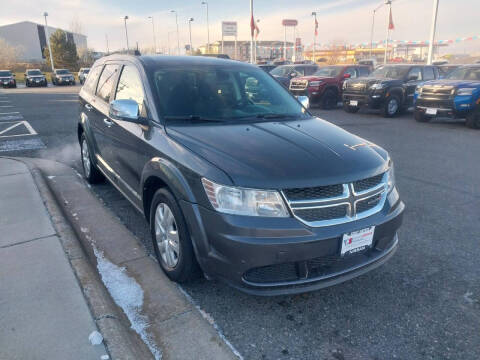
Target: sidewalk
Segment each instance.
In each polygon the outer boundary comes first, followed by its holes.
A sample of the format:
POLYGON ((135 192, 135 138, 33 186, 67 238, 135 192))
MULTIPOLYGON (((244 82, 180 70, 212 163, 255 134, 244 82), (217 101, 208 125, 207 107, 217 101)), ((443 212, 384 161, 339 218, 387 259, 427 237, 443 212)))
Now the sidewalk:
POLYGON ((78 283, 35 184, 27 167, 19 161, 0 158, 0 359, 100 359, 107 354, 104 344, 92 346, 88 338, 91 332, 97 329, 78 283))

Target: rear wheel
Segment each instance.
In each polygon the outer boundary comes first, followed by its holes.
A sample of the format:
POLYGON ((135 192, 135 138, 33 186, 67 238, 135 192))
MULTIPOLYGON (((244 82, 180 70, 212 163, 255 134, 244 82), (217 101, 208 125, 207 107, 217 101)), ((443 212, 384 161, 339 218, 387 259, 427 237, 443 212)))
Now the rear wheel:
POLYGON ((337 107, 338 100, 338 96, 336 92, 331 89, 327 89, 323 95, 322 95, 320 103, 321 108, 327 110, 333 109, 337 107))
POLYGON ((357 106, 351 106, 345 103, 343 104, 343 108, 346 112, 351 113, 356 113, 358 112, 360 108, 357 106))
POLYGON ((425 115, 424 113, 418 110, 415 110, 414 113, 414 117, 417 122, 429 122, 430 120, 430 118, 426 116, 425 115))
POLYGON ((171 280, 181 283, 186 282, 196 277, 199 272, 197 263, 195 257, 192 243, 183 214, 174 196, 166 188, 161 188, 155 192, 152 201, 150 212, 150 225, 153 247, 158 261, 162 269, 171 280))
POLYGON ((85 179, 91 184, 98 183, 104 180, 103 174, 97 169, 95 165, 92 161, 92 152, 91 152, 87 141, 84 132, 81 137, 80 146, 81 144, 81 153, 82 165, 84 173, 85 179))
POLYGON ((386 100, 384 105, 383 108, 383 116, 386 117, 392 117, 396 116, 399 112, 401 106, 401 102, 399 97, 396 95, 390 95, 386 100))
POLYGON ((467 115, 466 122, 466 126, 473 129, 480 129, 480 114, 477 110, 477 112, 473 111, 467 115))

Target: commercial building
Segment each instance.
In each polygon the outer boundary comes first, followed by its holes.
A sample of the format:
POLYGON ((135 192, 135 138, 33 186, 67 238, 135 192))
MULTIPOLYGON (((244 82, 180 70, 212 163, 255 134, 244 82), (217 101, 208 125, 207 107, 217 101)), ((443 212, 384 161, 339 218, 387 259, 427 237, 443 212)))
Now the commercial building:
MULTIPOLYGON (((0 26, 0 38, 4 39, 8 44, 15 47, 19 47, 20 51, 20 58, 19 60, 27 62, 39 62, 45 59, 43 50, 47 47, 47 36, 44 25, 28 21, 24 21, 22 22, 0 26)), ((87 37, 84 35, 74 33, 64 30, 68 40, 74 42, 78 48, 87 48, 87 37)), ((58 29, 48 25, 48 32, 50 36, 58 29)))

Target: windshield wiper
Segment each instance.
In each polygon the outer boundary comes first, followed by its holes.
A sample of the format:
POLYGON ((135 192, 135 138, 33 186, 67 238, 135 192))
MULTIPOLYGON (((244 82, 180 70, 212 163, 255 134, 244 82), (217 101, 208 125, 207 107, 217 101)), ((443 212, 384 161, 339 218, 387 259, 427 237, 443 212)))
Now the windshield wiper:
POLYGON ((294 115, 288 114, 271 113, 267 113, 265 114, 260 114, 256 115, 257 118, 266 119, 281 119, 289 117, 295 117, 294 115))
POLYGON ((197 115, 189 115, 185 116, 166 116, 162 117, 167 121, 172 120, 185 120, 189 121, 208 122, 224 122, 224 120, 220 119, 209 118, 205 118, 197 115))

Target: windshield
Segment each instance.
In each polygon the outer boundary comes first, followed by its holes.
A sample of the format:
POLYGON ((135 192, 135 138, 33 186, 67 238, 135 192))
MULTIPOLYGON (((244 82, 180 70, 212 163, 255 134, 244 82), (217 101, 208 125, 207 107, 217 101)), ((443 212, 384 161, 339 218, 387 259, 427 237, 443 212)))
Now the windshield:
POLYGON ((461 67, 456 69, 451 72, 445 77, 446 79, 459 80, 469 80, 480 81, 480 67, 461 67))
POLYGON ((178 117, 229 120, 268 117, 289 117, 306 118, 310 116, 298 101, 281 85, 265 72, 257 68, 233 68, 229 65, 228 67, 210 66, 193 67, 188 69, 183 68, 170 68, 159 70, 154 73, 154 80, 160 104, 160 111, 164 117, 178 117))
POLYGON ((322 67, 313 74, 314 76, 325 77, 337 77, 340 73, 342 69, 342 67, 334 66, 325 66, 327 67, 322 67))
POLYGON ((88 74, 90 70, 91 69, 85 69, 82 71, 84 74, 88 74))
POLYGON ((27 75, 42 75, 41 71, 37 70, 28 70, 27 73, 27 75))
POLYGON ((270 71, 271 76, 272 75, 284 77, 286 76, 294 70, 294 67, 292 66, 280 66, 270 71))
POLYGON ((56 73, 60 75, 70 74, 70 71, 68 70, 57 70, 56 73))
POLYGON ((386 65, 388 66, 382 66, 380 67, 370 74, 370 77, 380 78, 403 79, 410 69, 408 66, 390 66, 386 65))
POLYGON ((10 76, 12 75, 10 71, 0 71, 0 77, 5 77, 10 76))

